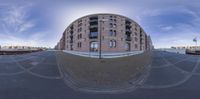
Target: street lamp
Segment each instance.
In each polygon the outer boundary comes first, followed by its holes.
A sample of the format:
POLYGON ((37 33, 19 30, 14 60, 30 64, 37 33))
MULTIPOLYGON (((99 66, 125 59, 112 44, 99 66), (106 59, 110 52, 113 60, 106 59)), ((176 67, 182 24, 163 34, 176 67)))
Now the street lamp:
POLYGON ((99 43, 99 59, 103 58, 102 57, 101 53, 102 54, 101 52, 102 48, 101 47, 102 43, 101 36, 101 28, 102 30, 101 22, 105 22, 109 20, 107 19, 101 19, 99 20, 100 24, 100 27, 99 34, 100 32, 99 37, 100 35, 99 43))

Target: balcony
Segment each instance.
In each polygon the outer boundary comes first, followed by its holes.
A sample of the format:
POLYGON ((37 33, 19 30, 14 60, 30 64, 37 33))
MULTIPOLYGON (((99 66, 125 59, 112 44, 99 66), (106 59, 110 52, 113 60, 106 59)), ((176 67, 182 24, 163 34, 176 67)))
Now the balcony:
POLYGON ((89 18, 91 19, 89 20, 98 20, 98 16, 93 16, 89 18))
POLYGON ((89 37, 91 39, 97 39, 98 37, 98 32, 90 32, 89 37))
POLYGON ((73 40, 70 40, 70 43, 73 43, 73 40))
POLYGON ((90 28, 90 32, 97 32, 98 30, 98 28, 96 27, 92 27, 94 28, 90 28))
POLYGON ((126 21, 125 24, 127 25, 131 25, 131 22, 130 21, 126 21))
POLYGON ((94 20, 90 20, 90 22, 98 22, 98 19, 92 19, 94 20))
POLYGON ((94 25, 90 25, 90 28, 97 28, 98 26, 98 24, 94 25))
POLYGON ((90 25, 98 25, 98 22, 96 21, 92 21, 94 22, 90 22, 90 25))
POLYGON ((126 41, 131 41, 133 39, 129 36, 131 35, 127 35, 126 37, 126 41))
POLYGON ((126 25, 126 28, 130 29, 131 27, 131 25, 126 25))
POLYGON ((73 35, 70 35, 70 38, 73 39, 73 35))
POLYGON ((131 29, 126 29, 126 33, 131 33, 132 32, 131 29))
POLYGON ((70 30, 70 34, 73 34, 73 30, 70 30))

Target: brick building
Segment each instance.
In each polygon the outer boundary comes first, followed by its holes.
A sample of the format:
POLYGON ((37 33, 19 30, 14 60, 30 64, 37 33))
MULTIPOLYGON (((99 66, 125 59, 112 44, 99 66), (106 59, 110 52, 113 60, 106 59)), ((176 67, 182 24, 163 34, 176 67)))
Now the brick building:
POLYGON ((62 36, 62 37, 55 47, 55 49, 62 50, 80 51, 85 52, 98 52, 100 48, 102 52, 114 52, 135 51, 141 51, 150 50, 152 46, 151 38, 145 32, 136 22, 124 16, 113 14, 92 14, 94 15, 90 15, 82 17, 76 20, 69 25, 65 30, 62 36))

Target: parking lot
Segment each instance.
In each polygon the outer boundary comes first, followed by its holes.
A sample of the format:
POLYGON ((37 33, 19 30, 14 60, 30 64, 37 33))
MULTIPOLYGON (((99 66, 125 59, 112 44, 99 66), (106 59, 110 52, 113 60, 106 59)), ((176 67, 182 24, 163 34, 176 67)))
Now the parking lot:
POLYGON ((79 99, 77 98, 86 99, 134 99, 132 98, 139 99, 192 99, 190 98, 196 99, 200 98, 199 92, 200 90, 200 60, 199 56, 188 55, 172 53, 160 51, 153 51, 151 68, 149 66, 149 72, 147 77, 142 85, 138 86, 135 90, 119 93, 97 93, 83 92, 72 88, 63 80, 65 79, 60 71, 58 64, 56 51, 45 51, 43 52, 38 52, 29 54, 19 55, 15 55, 0 56, 0 99, 79 99))

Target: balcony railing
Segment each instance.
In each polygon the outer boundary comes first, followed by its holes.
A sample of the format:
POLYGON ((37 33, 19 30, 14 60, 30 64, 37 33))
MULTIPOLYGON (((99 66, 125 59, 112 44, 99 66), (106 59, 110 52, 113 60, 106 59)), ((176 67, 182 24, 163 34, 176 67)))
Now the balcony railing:
POLYGON ((94 25, 98 25, 98 22, 90 22, 90 26, 94 25))
POLYGON ((131 25, 125 25, 127 26, 125 27, 130 29, 131 27, 131 25))
POLYGON ((126 39, 126 41, 131 41, 133 39, 129 36, 127 36, 126 39))
POLYGON ((98 24, 94 24, 96 25, 90 25, 90 28, 97 28, 98 26, 98 24))
POLYGON ((73 43, 73 40, 70 40, 70 43, 73 43))
POLYGON ((98 32, 90 32, 89 37, 90 39, 94 39, 98 38, 98 32))
POLYGON ((92 19, 94 20, 90 20, 90 22, 98 22, 98 19, 92 19))

